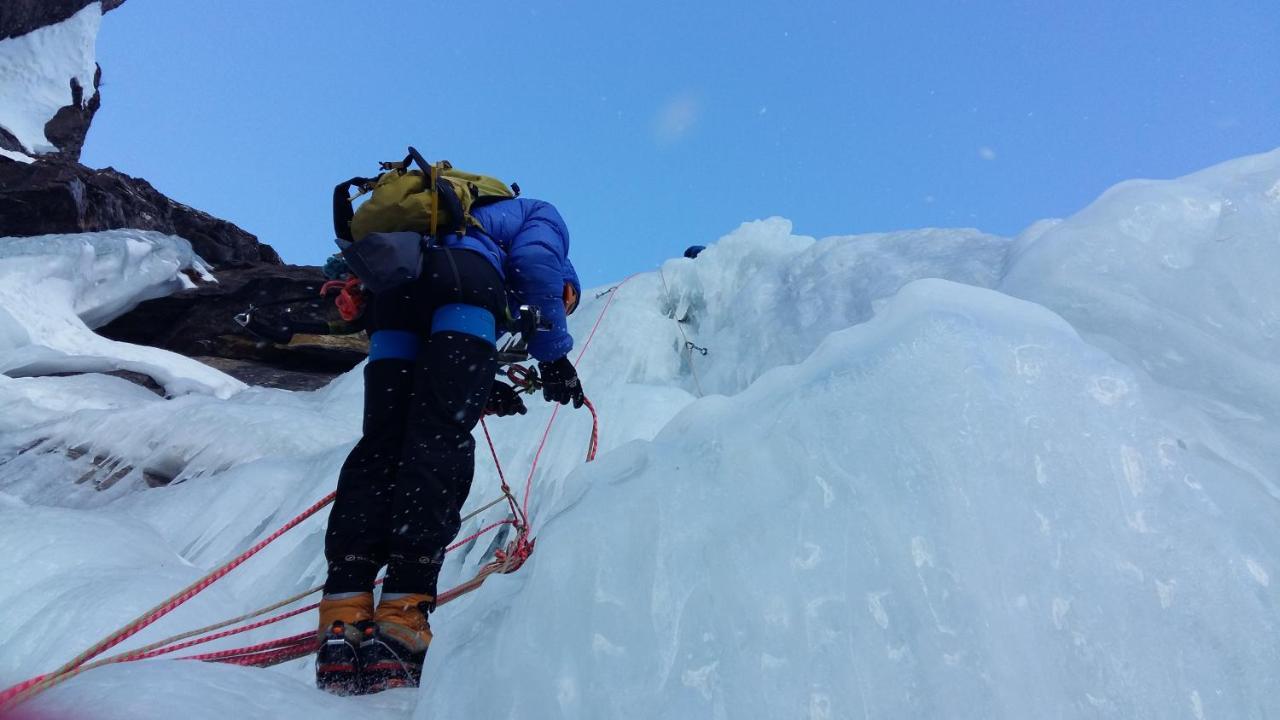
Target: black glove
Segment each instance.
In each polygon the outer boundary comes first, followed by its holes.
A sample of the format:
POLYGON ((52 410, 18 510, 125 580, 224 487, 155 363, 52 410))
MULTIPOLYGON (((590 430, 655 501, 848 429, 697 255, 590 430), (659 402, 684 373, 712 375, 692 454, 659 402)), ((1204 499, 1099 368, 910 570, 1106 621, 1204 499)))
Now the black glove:
POLYGON ((538 366, 544 389, 544 398, 548 401, 566 404, 572 401, 574 408, 581 408, 585 402, 585 398, 580 382, 573 364, 566 356, 549 363, 539 362, 538 366))
POLYGON ((517 414, 525 414, 527 409, 523 400, 513 387, 500 381, 494 381, 486 406, 486 414, 495 415, 501 417, 517 414))

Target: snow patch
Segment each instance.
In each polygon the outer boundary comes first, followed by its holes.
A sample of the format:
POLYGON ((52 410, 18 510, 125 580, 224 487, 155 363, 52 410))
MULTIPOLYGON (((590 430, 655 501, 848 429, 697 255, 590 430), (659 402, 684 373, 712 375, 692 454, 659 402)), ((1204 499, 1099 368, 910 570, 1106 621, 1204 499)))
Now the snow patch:
POLYGON ((94 1, 66 21, 34 30, 24 35, 0 41, 0 99, 0 126, 11 133, 29 154, 57 153, 58 149, 46 138, 44 128, 59 109, 74 102, 71 86, 72 78, 83 88, 82 103, 88 103, 97 91, 94 86, 96 41, 102 15, 101 3, 94 1))
POLYGON ((0 148, 0 157, 4 157, 27 164, 35 163, 35 158, 20 152, 8 150, 0 148))
MULTIPOLYGON (((1280 236, 1280 208, 1275 193, 1280 184, 1280 150, 1238 159, 1177 179, 1120 183, 1073 217, 1023 233, 999 290, 1036 302, 1061 314, 1094 343, 1165 384, 1204 396, 1225 399, 1242 408, 1280 408, 1280 294, 1275 291, 1273 268, 1279 259, 1275 239, 1280 236)), ((1124 397, 1120 386, 1100 384, 1095 389, 1100 402, 1114 402, 1124 397)))
POLYGON ((182 287, 181 272, 197 261, 187 240, 150 231, 116 230, 102 232, 3 239, 0 249, 0 325, 0 372, 14 377, 68 372, 135 371, 154 377, 172 395, 199 391, 227 398, 245 385, 210 367, 171 352, 108 340, 89 329, 106 323, 148 299, 165 296, 182 287))

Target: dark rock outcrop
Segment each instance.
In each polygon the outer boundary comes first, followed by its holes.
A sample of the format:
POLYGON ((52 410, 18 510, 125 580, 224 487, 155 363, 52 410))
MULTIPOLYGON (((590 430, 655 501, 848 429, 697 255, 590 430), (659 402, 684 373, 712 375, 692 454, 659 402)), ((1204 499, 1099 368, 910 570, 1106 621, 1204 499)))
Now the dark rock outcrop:
MULTIPOLYGON (((73 162, 79 159, 90 124, 100 106, 101 98, 99 93, 95 92, 86 104, 83 100, 84 91, 77 79, 72 78, 70 82, 73 100, 72 104, 59 109, 46 124, 44 130, 46 137, 60 151, 55 155, 60 159, 73 162)), ((94 78, 94 88, 99 87, 101 78, 101 67, 96 68, 94 78)))
MULTIPOLYGON (((0 127, 0 149, 20 152, 24 152, 23 147, 13 135, 3 127, 0 127)), ((0 164, 7 162, 14 162, 0 156, 0 164)))
POLYGON ((144 180, 126 175, 111 168, 94 170, 78 163, 46 160, 28 164, 0 159, 0 237, 83 232, 127 228, 158 231, 186 238, 202 258, 216 267, 239 266, 261 263, 280 265, 282 261, 274 249, 259 242, 255 236, 228 222, 169 199, 144 180))
MULTIPOLYGON (((96 91, 86 103, 85 90, 71 78, 72 104, 61 108, 45 126, 45 135, 61 151, 40 157, 32 164, 0 158, 0 237, 84 232, 125 228, 153 230, 185 237, 203 259, 217 267, 282 263, 276 251, 233 224, 171 200, 142 179, 131 177, 110 168, 96 171, 77 162, 87 132, 101 99, 96 91)), ((0 39, 16 37, 66 20, 97 0, 3 0, 0 4, 0 39)), ((12 134, 0 128, 0 148, 26 152, 12 134)), ((116 8, 125 0, 103 0, 104 11, 116 8)), ((95 89, 102 75, 99 67, 94 80, 95 89)))
MULTIPOLYGON (((296 391, 311 391, 319 389, 328 384, 341 373, 307 366, 304 355, 300 354, 295 359, 295 364, 293 368, 266 364, 261 362, 218 357, 198 356, 194 358, 231 376, 249 385, 296 391)), ((327 363, 321 362, 315 364, 322 367, 327 363)))
MULTIPOLYGON (((86 103, 84 97, 86 91, 74 77, 69 80, 73 104, 60 108, 44 127, 45 134, 49 141, 58 148, 58 152, 45 156, 70 161, 78 160, 91 122, 100 105, 100 95, 96 92, 101 80, 101 67, 96 68, 92 95, 86 103)), ((63 22, 97 0, 3 0, 0 4, 0 40, 18 37, 40 28, 63 22)), ((0 149, 29 153, 12 134, 0 127, 0 149)), ((103 12, 110 11, 121 5, 125 0, 101 0, 103 12)))
POLYGON ((325 278, 317 267, 260 265, 217 272, 218 283, 204 284, 196 289, 141 303, 137 308, 97 331, 111 339, 164 348, 198 359, 248 383, 288 389, 315 389, 364 360, 367 342, 362 336, 299 335, 287 346, 264 341, 249 334, 234 319, 236 315, 256 306, 255 316, 262 320, 322 324, 337 317, 332 301, 318 297, 325 278), (303 301, 282 303, 296 298, 303 301))
POLYGON ((217 339, 225 336, 244 337, 244 333, 233 317, 251 307, 265 306, 262 312, 285 313, 306 320, 325 321, 328 303, 319 297, 319 291, 325 280, 319 268, 307 266, 257 266, 216 272, 217 283, 200 282, 200 287, 141 303, 133 310, 98 330, 100 334, 113 339, 164 348, 187 355, 205 355, 237 357, 239 352, 226 353, 217 339), (305 297, 315 300, 296 304, 272 305, 281 301, 305 297))
MULTIPOLYGON (((250 384, 305 390, 315 389, 361 362, 368 344, 362 336, 299 336, 286 346, 253 338, 233 318, 253 305, 264 308, 255 314, 265 320, 294 318, 321 325, 335 313, 332 303, 317 296, 324 279, 318 268, 285 266, 276 251, 236 225, 169 199, 144 180, 108 168, 96 171, 77 162, 86 134, 101 99, 96 92, 85 102, 86 89, 71 79, 72 104, 60 109, 44 128, 47 139, 60 149, 29 164, 0 157, 0 238, 129 228, 157 231, 186 238, 198 255, 215 268, 218 283, 206 283, 191 275, 197 289, 146 302, 98 331, 109 338, 168 349, 198 359, 250 384), (277 304, 292 298, 310 298, 307 302, 277 304)), ((0 41, 64 21, 97 0, 0 0, 0 41)), ((28 153, 13 135, 0 127, 0 148, 28 153)), ((125 0, 101 0, 104 12, 118 7, 125 0)), ((130 380, 156 388, 148 378, 124 374, 130 380)), ((93 80, 96 90, 102 77, 100 67, 93 80)))
MULTIPOLYGON (((0 40, 11 38, 26 34, 34 30, 61 22, 71 17, 97 0, 4 0, 0 5, 0 40)), ((112 10, 120 6, 126 0, 101 0, 103 12, 112 10)))

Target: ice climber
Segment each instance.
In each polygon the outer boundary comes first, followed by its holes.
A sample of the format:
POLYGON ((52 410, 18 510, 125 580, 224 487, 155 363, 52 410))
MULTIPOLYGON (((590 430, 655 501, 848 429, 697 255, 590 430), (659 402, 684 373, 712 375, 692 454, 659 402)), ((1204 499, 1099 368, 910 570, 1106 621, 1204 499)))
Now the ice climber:
POLYGON ((568 256, 569 240, 566 224, 551 203, 514 197, 471 210, 479 225, 460 235, 445 234, 443 244, 425 249, 419 279, 398 289, 370 296, 365 319, 371 335, 364 389, 363 434, 341 469, 324 545, 329 570, 320 607, 320 646, 316 668, 318 688, 343 695, 417 685, 432 635, 427 616, 434 606, 444 550, 460 529, 460 513, 475 473, 472 430, 486 411, 502 416, 526 411, 513 387, 496 380, 496 335, 509 309, 525 304, 540 308, 545 329, 529 340, 529 352, 538 362, 546 400, 581 407, 585 397, 568 354, 573 345, 565 317, 575 309, 581 288, 568 256), (372 591, 377 572, 386 565, 386 577, 376 609, 372 591))

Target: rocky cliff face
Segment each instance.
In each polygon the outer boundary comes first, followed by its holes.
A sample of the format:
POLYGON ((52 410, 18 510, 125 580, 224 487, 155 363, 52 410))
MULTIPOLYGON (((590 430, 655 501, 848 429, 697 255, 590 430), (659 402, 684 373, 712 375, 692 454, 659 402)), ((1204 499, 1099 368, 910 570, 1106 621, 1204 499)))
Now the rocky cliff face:
POLYGON ((53 159, 42 159, 30 164, 0 158, 0 238, 96 231, 125 228, 153 230, 186 238, 202 258, 216 268, 248 266, 261 263, 279 266, 282 262, 276 251, 236 225, 172 200, 161 193, 144 180, 126 175, 113 169, 93 170, 79 163, 53 159))
MULTIPOLYGON (((23 145, 15 134, 0 127, 0 147, 13 152, 15 157, 0 156, 0 238, 127 228, 154 230, 185 237, 205 260, 216 267, 282 263, 277 253, 252 235, 230 223, 171 200, 146 182, 111 169, 94 170, 77 162, 89 127, 101 101, 97 91, 102 72, 89 54, 82 62, 95 69, 92 89, 82 88, 74 73, 69 79, 71 103, 56 110, 43 128, 44 137, 54 148, 43 154, 33 147, 23 145)), ((98 3, 104 12, 120 6, 125 0, 3 0, 0 4, 0 43, 14 43, 33 33, 65 33, 67 21, 98 3)), ((46 65, 33 47, 52 52, 78 46, 43 34, 41 41, 14 52, 14 70, 40 75, 46 65)), ((37 136, 29 117, 45 117, 39 113, 17 113, 10 119, 26 126, 29 136, 37 136)), ((88 24, 78 48, 91 50, 97 24, 88 24)), ((40 88, 11 83, 9 93, 40 92, 40 88)), ((16 108, 25 104, 23 97, 7 97, 2 100, 16 108)), ((62 75, 55 71, 39 80, 57 82, 62 75)), ((63 67, 50 59, 50 67, 63 67)), ((37 144, 28 136, 29 145, 37 144)))
MULTIPOLYGON (((238 226, 170 199, 146 181, 111 169, 92 169, 78 162, 86 134, 100 103, 101 70, 88 53, 76 73, 87 79, 91 68, 94 88, 84 88, 74 75, 69 78, 71 104, 55 109, 45 104, 43 113, 20 116, 28 144, 0 125, 0 172, 0 239, 127 228, 153 230, 185 238, 213 270, 218 282, 143 304, 99 332, 115 339, 161 347, 203 360, 247 382, 296 389, 311 389, 357 364, 363 356, 361 339, 334 341, 320 337, 282 347, 258 340, 234 323, 234 316, 251 305, 271 305, 269 314, 289 311, 295 317, 322 322, 332 311, 331 303, 317 300, 293 306, 272 305, 280 300, 317 292, 324 279, 318 268, 285 266, 275 250, 238 226), (30 122, 30 117, 48 118, 40 139, 40 122, 30 122), (33 147, 47 141, 44 153, 33 147)), ((19 42, 32 32, 63 32, 70 18, 97 20, 82 14, 98 1, 104 13, 121 5, 125 0, 0 0, 0 43, 19 42)), ((32 40, 16 55, 34 74, 61 67, 53 57, 48 64, 29 49, 45 46, 32 40)), ((87 24, 78 50, 91 51, 96 24, 87 24)), ((61 82, 60 69, 46 75, 55 89, 61 82)), ((25 99, 5 96, 0 102, 16 107, 25 99)), ((23 82, 8 84, 8 92, 22 94, 23 82)))
POLYGON ((320 298, 319 291, 325 280, 319 267, 303 266, 258 265, 219 271, 217 284, 202 283, 197 289, 141 303, 137 308, 97 331, 112 339, 168 349, 198 359, 248 383, 290 389, 315 389, 363 361, 368 347, 364 336, 322 336, 299 334, 287 345, 274 344, 248 334, 235 320, 235 316, 254 307, 257 320, 279 326, 294 324, 322 325, 338 318, 331 299, 320 298))
POLYGON ((101 2, 103 13, 113 10, 123 4, 126 0, 5 0, 0 6, 0 40, 21 36, 34 30, 64 21, 94 2, 101 2))
MULTIPOLYGON (((45 135, 59 150, 52 154, 62 160, 77 161, 92 119, 100 105, 100 99, 96 91, 102 78, 99 67, 93 78, 93 89, 87 89, 74 77, 69 79, 72 102, 58 110, 45 126, 45 135), (86 90, 90 97, 85 101, 86 90)), ((64 22, 88 6, 100 0, 5 0, 0 5, 0 41, 17 38, 37 30, 64 22)), ((12 133, 0 126, 0 148, 20 152, 28 152, 12 133)), ((119 7, 126 0, 101 0, 100 3, 103 13, 119 7)))

